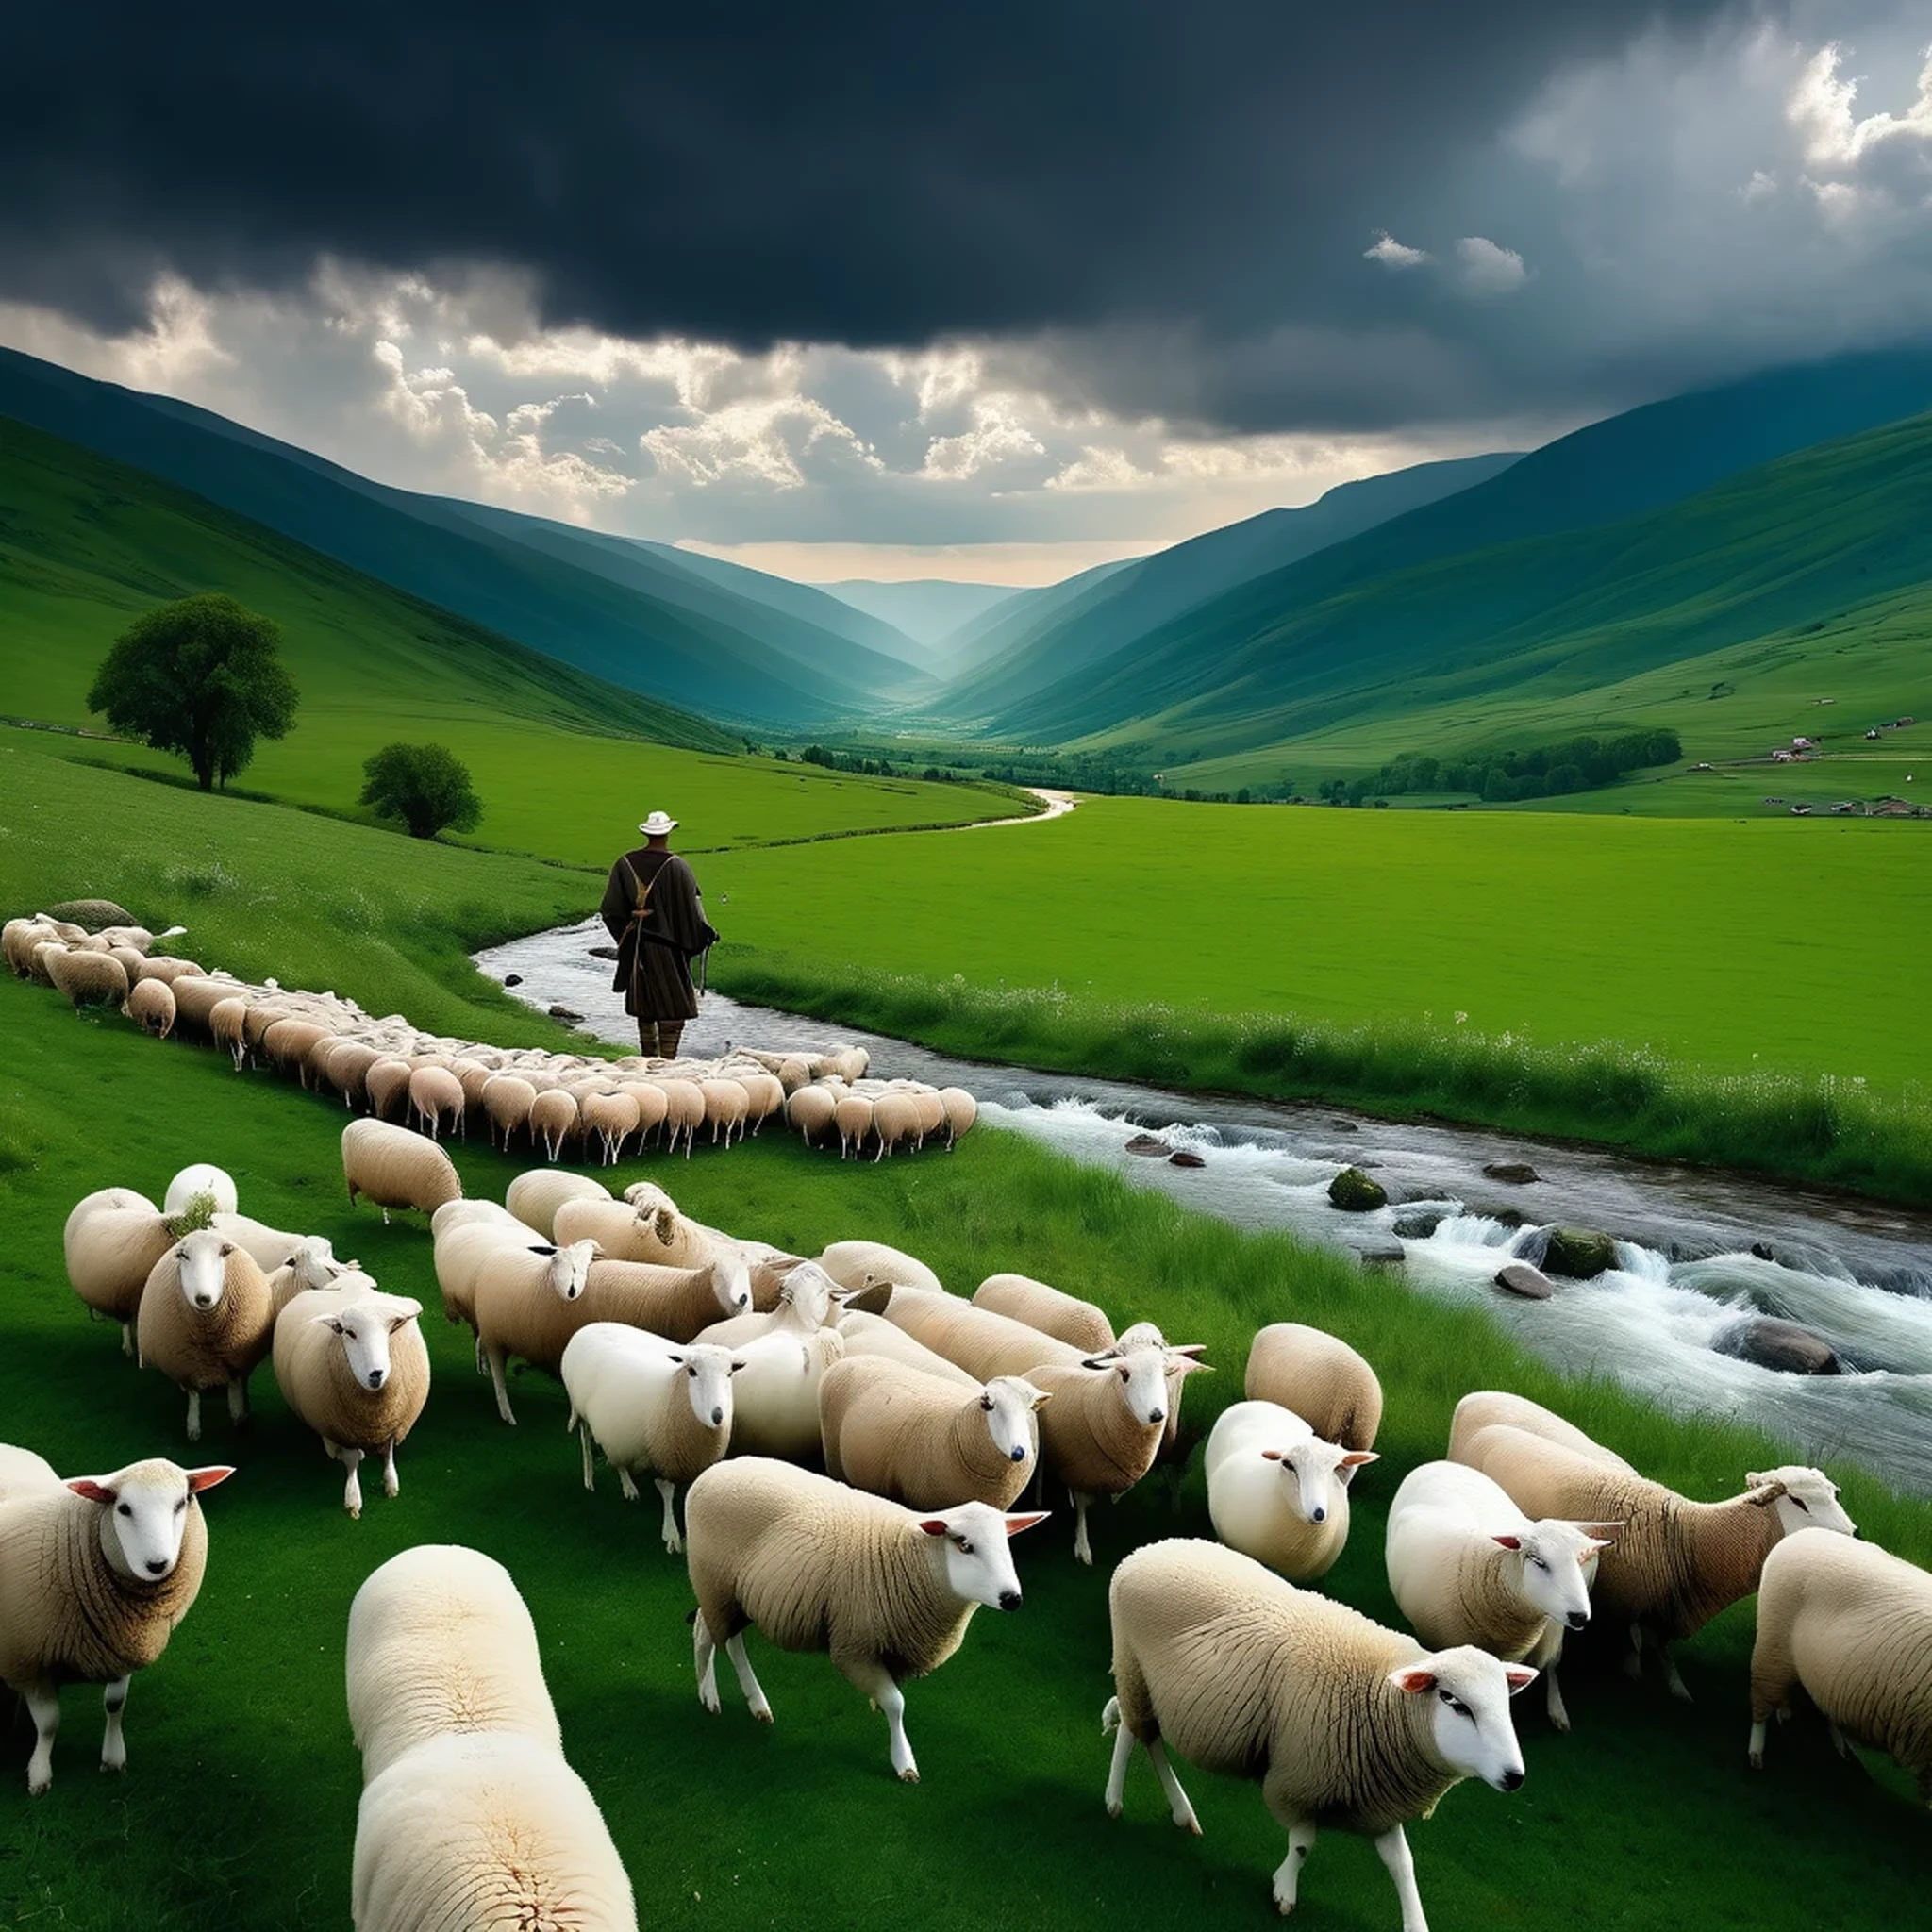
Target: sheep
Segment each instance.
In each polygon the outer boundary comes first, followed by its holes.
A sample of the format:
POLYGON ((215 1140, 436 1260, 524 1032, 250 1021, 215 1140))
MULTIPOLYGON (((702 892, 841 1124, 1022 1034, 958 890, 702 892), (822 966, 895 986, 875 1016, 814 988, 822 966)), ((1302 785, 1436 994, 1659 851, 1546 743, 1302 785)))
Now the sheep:
POLYGON ((1474 1434, 1459 1459, 1494 1479, 1527 1516, 1624 1523, 1614 1546, 1601 1557, 1592 1593, 1597 1615, 1631 1633, 1625 1673, 1638 1677, 1646 1641, 1658 1652, 1671 1695, 1690 1701, 1669 1644, 1693 1636, 1724 1608, 1757 1591, 1764 1559, 1782 1536, 1811 1524, 1852 1536, 1856 1526, 1839 1503, 1837 1487, 1819 1470, 1791 1465, 1747 1476, 1743 1493, 1714 1505, 1691 1501, 1662 1485, 1507 1424, 1492 1424, 1474 1434))
POLYGON ((381 1208, 386 1224, 391 1208, 413 1208, 429 1215, 445 1203, 462 1197, 461 1182, 448 1155, 436 1142, 408 1130, 372 1117, 353 1121, 342 1130, 341 1150, 344 1176, 351 1207, 360 1195, 381 1208))
POLYGON ((511 1355, 553 1374, 558 1373, 562 1353, 570 1336, 592 1318, 579 1307, 596 1250, 593 1242, 584 1241, 560 1248, 545 1242, 484 1241, 472 1290, 474 1319, 479 1351, 491 1374, 499 1415, 506 1424, 516 1424, 507 1392, 506 1365, 511 1355))
POLYGON ((528 1124, 533 1143, 541 1141, 549 1159, 554 1163, 559 1157, 565 1141, 577 1135, 580 1125, 578 1106, 574 1097, 560 1087, 537 1092, 530 1109, 528 1124))
MULTIPOLYGON (((145 955, 155 942, 155 934, 147 928, 130 923, 111 924, 102 927, 95 936, 113 949, 130 950, 140 955, 145 955)), ((186 930, 179 927, 173 929, 176 932, 186 930)))
MULTIPOLYGON (((176 1006, 176 1031, 206 1033, 213 1039, 213 1012, 242 992, 239 984, 225 974, 178 976, 173 983, 176 1006)), ((217 1046, 225 1042, 220 1040, 214 1040, 217 1046)))
POLYGON ((52 985, 76 1008, 91 1005, 112 1005, 118 1008, 127 999, 130 989, 126 970, 109 954, 48 947, 40 955, 52 985))
POLYGON ((168 956, 150 956, 143 958, 139 974, 142 980, 154 979, 169 985, 173 989, 177 981, 186 978, 206 977, 206 970, 195 961, 168 956))
POLYGON ((974 1305, 1025 1324, 1087 1354, 1093 1354, 1113 1346, 1117 1338, 1108 1315, 1095 1305, 1022 1274, 1008 1273, 992 1274, 982 1282, 972 1297, 974 1305))
MULTIPOLYGON (((140 968, 142 962, 142 955, 133 948, 123 945, 116 945, 108 948, 108 957, 114 959, 122 968, 126 976, 129 994, 140 982, 140 968)), ((124 1010, 126 1003, 122 1003, 124 1010)))
POLYGON ((784 1277, 777 1305, 769 1311, 750 1310, 709 1324, 695 1339, 734 1348, 776 1333, 791 1333, 807 1340, 836 1320, 838 1306, 845 1293, 815 1262, 800 1261, 784 1277))
POLYGON ((726 1146, 741 1132, 750 1108, 749 1097, 742 1086, 734 1079, 720 1077, 697 1082, 705 1102, 705 1122, 709 1126, 711 1142, 717 1144, 722 1131, 726 1146))
POLYGON ((570 1932, 637 1932, 632 1889, 595 1800, 576 1772, 554 1749, 525 1737, 493 1731, 430 1738, 367 1785, 359 1802, 352 1870, 351 1914, 356 1932, 421 1932, 429 1927, 490 1928, 491 1932, 568 1926, 570 1932))
POLYGON ((210 1227, 189 1233, 156 1263, 144 1286, 137 1317, 137 1350, 141 1364, 157 1368, 188 1393, 187 1434, 190 1442, 200 1441, 202 1392, 225 1389, 231 1421, 239 1424, 248 1415, 247 1380, 268 1353, 275 1317, 272 1294, 265 1275, 247 1251, 210 1227))
POLYGON ((268 1026, 262 1035, 261 1049, 268 1060, 284 1074, 292 1069, 297 1073, 306 1091, 309 1084, 309 1056, 318 1043, 331 1037, 333 1029, 304 1017, 291 1016, 279 1020, 268 1026))
POLYGON ((388 1122, 407 1106, 410 1080, 415 1071, 408 1060, 391 1053, 377 1059, 364 1071, 362 1084, 371 1117, 388 1122))
POLYGON ((785 1092, 782 1083, 775 1074, 764 1072, 752 1073, 739 1070, 732 1076, 745 1091, 749 1105, 750 1130, 755 1137, 767 1119, 784 1110, 785 1092))
POLYGON ((366 1102, 366 1076, 370 1069, 385 1058, 379 1051, 359 1041, 337 1040, 327 1045, 323 1056, 323 1072, 330 1086, 341 1095, 345 1106, 352 1108, 358 1102, 366 1102))
POLYGON ((1590 1619, 1590 1589, 1600 1555, 1623 1525, 1528 1519, 1491 1478, 1460 1464, 1439 1460, 1412 1470, 1398 1488, 1388 1517, 1385 1560, 1391 1593, 1419 1638, 1433 1650, 1468 1643, 1509 1661, 1525 1661, 1542 1672, 1549 1720, 1559 1732, 1570 1728, 1557 1674, 1565 1632, 1583 1629, 1590 1619))
POLYGON ((174 1027, 177 1006, 172 989, 164 979, 142 977, 132 985, 121 1010, 144 1033, 165 1040, 174 1027))
POLYGON ((975 1502, 926 1516, 781 1462, 752 1457, 720 1463, 697 1477, 686 1500, 689 1574, 699 1608, 693 1626, 695 1670, 702 1707, 717 1714, 716 1648, 724 1648, 754 1717, 770 1724, 773 1712, 744 1649, 743 1633, 753 1624, 781 1651, 827 1653, 836 1668, 887 1717, 891 1767, 903 1782, 917 1783, 918 1770, 904 1729, 902 1681, 928 1674, 955 1653, 978 1605, 1016 1611, 1023 1599, 1008 1540, 1044 1519, 1042 1513, 1007 1515, 975 1502))
POLYGON ((750 1276, 741 1257, 725 1251, 701 1266, 687 1269, 603 1259, 593 1263, 588 1279, 582 1321, 610 1320, 643 1328, 680 1345, 695 1340, 702 1329, 721 1316, 745 1312, 751 1306, 750 1276))
POLYGON ((1374 1369, 1355 1349, 1325 1331, 1300 1324, 1277 1323, 1259 1329, 1250 1347, 1243 1390, 1247 1398, 1270 1402, 1303 1417, 1317 1437, 1355 1452, 1373 1449, 1383 1409, 1383 1392, 1374 1369))
POLYGON ((833 1126, 836 1105, 836 1098, 829 1090, 818 1085, 807 1085, 790 1093, 785 1106, 785 1117, 788 1124, 795 1128, 808 1146, 823 1136, 833 1126))
MULTIPOLYGON (((1168 1400, 1166 1424, 1159 1456, 1162 1460, 1177 1456, 1179 1428, 1187 1368, 1171 1360, 1167 1379, 1168 1400)), ((1152 1346, 1167 1348, 1165 1337, 1156 1324, 1144 1321, 1133 1324, 1121 1332, 1111 1353, 1122 1354, 1138 1347, 1152 1346)))
POLYGON ((528 1080, 510 1074, 497 1074, 483 1088, 482 1104, 490 1124, 491 1145, 498 1144, 498 1138, 507 1152, 512 1133, 527 1128, 537 1094, 535 1087, 528 1080))
POLYGON ((655 1185, 641 1184, 636 1203, 579 1194, 557 1204, 551 1221, 558 1241, 594 1240, 608 1258, 663 1266, 693 1266, 710 1258, 712 1243, 690 1232, 676 1209, 655 1185))
POLYGON ((347 1470, 342 1506, 352 1519, 359 1519, 362 1504, 358 1467, 366 1455, 383 1455, 383 1493, 392 1498, 400 1491, 394 1455, 425 1409, 430 1384, 430 1362, 418 1323, 423 1306, 413 1299, 383 1293, 366 1274, 348 1274, 330 1288, 308 1291, 290 1303, 275 1319, 273 1337, 273 1367, 284 1399, 298 1419, 321 1437, 325 1453, 347 1470))
POLYGON ((479 1732, 517 1734, 561 1752, 559 1724, 543 1677, 534 1624, 508 1572, 496 1560, 460 1544, 423 1544, 405 1550, 372 1571, 352 1600, 347 1624, 346 1690, 353 1738, 361 1754, 365 1785, 401 1758, 434 1737, 479 1732))
POLYGON ((425 1065, 415 1068, 408 1080, 408 1091, 410 1109, 419 1125, 426 1128, 432 1140, 439 1140, 441 1126, 446 1119, 454 1133, 463 1128, 465 1118, 465 1097, 462 1085, 454 1073, 442 1066, 425 1065))
POLYGON ((841 1159, 860 1150, 874 1127, 874 1103, 871 1097, 847 1091, 837 1096, 834 1108, 834 1124, 839 1134, 841 1159))
POLYGON ((1117 1731, 1104 1802, 1109 1817, 1121 1815, 1126 1769, 1136 1741, 1143 1746, 1160 1779, 1175 1824, 1198 1836, 1201 1827, 1166 1756, 1167 1745, 1205 1770, 1258 1781, 1269 1810, 1289 1833, 1288 1854, 1273 1877, 1273 1899, 1284 1915, 1295 1907, 1300 1872, 1321 1824, 1371 1837, 1395 1885, 1405 1932, 1427 1932, 1404 1829, 1467 1775, 1511 1792, 1525 1779, 1507 1700, 1537 1674, 1463 1646, 1432 1653, 1347 1607, 1286 1582, 1249 1557, 1203 1540, 1173 1539, 1142 1547, 1122 1561, 1108 1587, 1116 1692, 1103 1709, 1103 1735, 1117 1731))
POLYGON ((25 980, 33 978, 32 960, 34 947, 54 938, 52 924, 42 914, 27 918, 17 917, 7 921, 0 930, 0 948, 9 971, 17 977, 25 980))
POLYGON ((834 1284, 814 1263, 806 1262, 786 1278, 787 1303, 770 1314, 744 1313, 702 1329, 696 1340, 731 1348, 743 1356, 744 1365, 735 1393, 734 1451, 813 1462, 823 1454, 819 1394, 824 1374, 844 1356, 843 1339, 824 1323, 833 1307, 834 1284))
POLYGON ((1066 1485, 1075 1509, 1074 1556, 1080 1563, 1092 1564, 1087 1515, 1095 1497, 1119 1498, 1146 1474, 1160 1449, 1167 1410, 1169 1374, 1204 1368, 1194 1358, 1198 1346, 1177 1349, 1142 1345, 1126 1351, 1076 1360, 1073 1365, 1045 1363, 1024 1373, 1027 1380, 1052 1401, 1040 1414, 1041 1467, 1066 1485))
POLYGON ((201 1162, 183 1168, 171 1180, 165 1193, 162 1211, 169 1217, 185 1215, 192 1208, 198 1197, 205 1196, 211 1202, 214 1213, 234 1215, 238 1209, 239 1194, 235 1181, 224 1169, 210 1163, 201 1162))
POLYGON ((675 1154, 681 1137, 684 1143, 686 1158, 690 1158, 695 1132, 706 1119, 705 1097, 697 1083, 690 1079, 668 1077, 658 1082, 666 1098, 667 1153, 675 1154))
POLYGON ((213 1006, 208 1014, 208 1025, 215 1045, 228 1049, 235 1072, 241 1072, 249 1059, 249 1050, 244 1029, 249 1003, 244 995, 230 993, 213 1006))
POLYGON ((453 1060, 448 1070, 456 1077, 463 1094, 465 1106, 465 1137, 470 1109, 480 1107, 482 1091, 493 1074, 493 1069, 475 1058, 464 1056, 453 1060))
POLYGON ((892 1153, 902 1141, 914 1140, 920 1131, 920 1115, 917 1102, 912 1095, 899 1091, 888 1091, 877 1096, 873 1105, 873 1129, 877 1144, 873 1158, 875 1162, 892 1153))
POLYGON ((1500 1391, 1471 1391, 1459 1400, 1453 1416, 1447 1457, 1452 1461, 1467 1463, 1466 1448, 1479 1431, 1492 1424, 1503 1424, 1534 1434, 1607 1467, 1634 1474, 1634 1466, 1551 1410, 1524 1397, 1500 1391))
POLYGON ((167 1218, 151 1201, 131 1190, 111 1187, 87 1195, 71 1210, 63 1229, 64 1262, 70 1283, 93 1318, 106 1316, 121 1324, 124 1355, 134 1355, 133 1325, 148 1276, 176 1239, 167 1218))
POLYGON ((518 1220, 546 1240, 556 1241, 555 1215, 566 1201, 581 1198, 596 1201, 610 1201, 609 1191, 594 1177, 541 1167, 519 1174, 512 1179, 506 1192, 505 1207, 518 1220))
POLYGON ((586 1138, 594 1133, 599 1141, 605 1165, 615 1165, 620 1158, 625 1141, 641 1130, 642 1117, 635 1095, 626 1091, 588 1094, 579 1104, 586 1138))
POLYGON ((881 1357, 907 1365, 959 1388, 977 1391, 984 1385, 974 1376, 881 1316, 846 1307, 835 1324, 844 1341, 846 1357, 881 1357))
POLYGON ((843 1288, 861 1290, 885 1285, 924 1289, 935 1293, 946 1292, 939 1277, 928 1266, 907 1254, 881 1243, 865 1241, 849 1241, 831 1243, 818 1258, 821 1266, 843 1288))
POLYGON ((971 1131, 976 1123, 978 1108, 975 1098, 965 1090, 956 1087, 940 1089, 940 1096, 944 1115, 947 1152, 953 1151, 958 1141, 971 1131))
POLYGON ((953 1385, 881 1357, 849 1357, 826 1369, 819 1386, 819 1407, 826 1474, 834 1478, 918 1508, 941 1508, 965 1499, 1004 1510, 1017 1502, 1032 1474, 1036 1458, 1033 1415, 1046 1394, 1024 1378, 1001 1377, 963 1391, 953 1385))
POLYGON ((107 1475, 63 1479, 31 1451, 0 1447, 0 1680, 22 1695, 35 1724, 36 1741, 26 1775, 29 1794, 42 1794, 52 1783, 52 1754, 59 1721, 58 1687, 69 1682, 104 1683, 106 1721, 102 1770, 118 1774, 126 1766, 123 1717, 132 1673, 154 1664, 197 1596, 206 1564, 207 1529, 196 1496, 235 1473, 225 1465, 185 1470, 164 1459, 141 1460, 107 1475))
POLYGON ((1210 1519, 1221 1541, 1301 1583, 1324 1576, 1342 1553, 1350 1527, 1349 1486, 1356 1469, 1377 1459, 1374 1452, 1346 1450, 1315 1435, 1306 1419, 1274 1403, 1249 1400, 1231 1405, 1217 1420, 1208 1441, 1205 1460, 1210 1519))
POLYGON ((962 1298, 924 1289, 894 1287, 884 1311, 884 1318, 982 1382, 999 1374, 1029 1375, 1038 1367, 1079 1368, 1088 1357, 1079 1350, 1013 1319, 974 1306, 962 1298))
POLYGON ((670 1108, 664 1087, 653 1082, 640 1080, 622 1083, 622 1091, 630 1096, 636 1106, 641 1148, 648 1140, 665 1122, 670 1108))
POLYGON ((725 1455, 733 1425, 733 1378, 746 1364, 728 1348, 701 1342, 681 1348, 624 1324, 595 1323, 578 1330, 564 1349, 560 1374, 572 1406, 567 1427, 580 1431, 585 1489, 594 1490, 593 1441, 617 1472, 625 1501, 638 1501, 637 1473, 651 1473, 662 1501, 662 1537, 667 1553, 684 1552, 675 1509, 675 1492, 725 1455))
POLYGON ((331 1241, 327 1237, 300 1235, 278 1230, 233 1210, 216 1210, 208 1224, 228 1241, 246 1250, 264 1273, 272 1273, 292 1260, 302 1262, 310 1286, 327 1285, 321 1277, 328 1266, 336 1266, 331 1241))
POLYGON ((1854 1742, 1883 1751, 1915 1777, 1920 1802, 1932 1805, 1932 1574, 1877 1547, 1817 1527, 1790 1533, 1772 1550, 1763 1566, 1751 1672, 1750 1763, 1762 1770, 1768 1718, 1788 1716, 1792 1688, 1801 1687, 1825 1717, 1836 1750, 1847 1757, 1854 1742))

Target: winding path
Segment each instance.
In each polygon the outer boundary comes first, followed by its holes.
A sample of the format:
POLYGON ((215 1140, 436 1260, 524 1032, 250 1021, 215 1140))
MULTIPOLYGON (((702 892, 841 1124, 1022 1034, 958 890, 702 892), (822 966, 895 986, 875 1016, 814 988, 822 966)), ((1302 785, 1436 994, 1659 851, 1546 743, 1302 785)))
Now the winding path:
POLYGON ((1027 787, 1023 788, 1044 802, 1046 808, 1042 812, 972 823, 946 828, 954 830, 982 829, 1040 824, 1070 813, 1075 809, 1078 801, 1074 794, 1043 788, 1027 787))

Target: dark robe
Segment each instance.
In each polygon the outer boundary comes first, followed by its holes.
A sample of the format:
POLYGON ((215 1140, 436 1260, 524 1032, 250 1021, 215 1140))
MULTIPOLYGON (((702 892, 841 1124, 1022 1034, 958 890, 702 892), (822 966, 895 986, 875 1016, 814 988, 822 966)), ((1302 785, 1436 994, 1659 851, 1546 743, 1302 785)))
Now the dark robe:
POLYGON ((599 914, 620 951, 612 990, 625 991, 626 1011, 634 1017, 668 1021, 691 1020, 698 1011, 689 963, 720 937, 705 919, 697 880, 686 861, 669 851, 642 847, 628 853, 612 867, 599 914), (637 897, 648 887, 647 911, 641 920, 633 917, 637 897))

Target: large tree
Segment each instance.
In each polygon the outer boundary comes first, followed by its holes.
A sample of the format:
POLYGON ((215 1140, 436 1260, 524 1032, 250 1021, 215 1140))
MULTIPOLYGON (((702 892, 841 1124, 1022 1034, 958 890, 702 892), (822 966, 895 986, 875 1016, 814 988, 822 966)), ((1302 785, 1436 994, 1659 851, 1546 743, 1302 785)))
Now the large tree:
POLYGON ((395 743, 386 746, 367 760, 360 803, 374 808, 379 817, 401 820, 411 836, 427 840, 445 828, 467 833, 480 822, 482 808, 466 767, 444 745, 395 743))
POLYGON ((280 631, 276 624, 225 594, 203 594, 162 605, 142 617, 116 641, 100 667, 87 699, 90 709, 106 715, 113 729, 188 758, 204 791, 240 773, 251 761, 257 738, 281 739, 292 726, 299 693, 279 657, 280 631))

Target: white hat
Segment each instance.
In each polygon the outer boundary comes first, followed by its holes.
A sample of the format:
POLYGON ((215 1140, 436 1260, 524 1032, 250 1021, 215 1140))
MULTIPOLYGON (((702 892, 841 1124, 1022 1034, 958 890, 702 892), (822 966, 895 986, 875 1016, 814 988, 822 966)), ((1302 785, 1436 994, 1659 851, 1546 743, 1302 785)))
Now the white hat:
POLYGON ((637 828, 647 837, 658 837, 666 836, 677 827, 678 823, 661 810, 654 810, 637 828))

